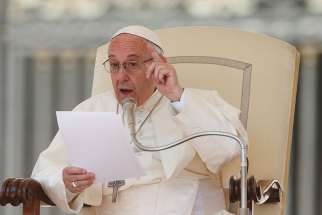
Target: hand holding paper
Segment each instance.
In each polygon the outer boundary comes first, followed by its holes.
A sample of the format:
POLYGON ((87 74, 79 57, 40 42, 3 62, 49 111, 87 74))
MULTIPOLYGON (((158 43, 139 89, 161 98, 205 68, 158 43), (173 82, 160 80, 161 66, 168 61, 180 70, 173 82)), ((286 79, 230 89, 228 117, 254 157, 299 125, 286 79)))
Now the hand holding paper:
POLYGON ((60 131, 67 148, 68 157, 72 166, 75 166, 83 168, 91 172, 95 173, 96 179, 101 182, 105 182, 137 177, 144 175, 143 171, 131 147, 127 129, 122 123, 121 117, 111 112, 57 112, 57 118, 60 131))

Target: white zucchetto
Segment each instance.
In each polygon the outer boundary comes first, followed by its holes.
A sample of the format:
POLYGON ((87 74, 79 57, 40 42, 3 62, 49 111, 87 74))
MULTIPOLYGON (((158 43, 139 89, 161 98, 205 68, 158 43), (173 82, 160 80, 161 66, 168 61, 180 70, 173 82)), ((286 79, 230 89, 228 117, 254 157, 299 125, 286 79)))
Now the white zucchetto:
POLYGON ((114 35, 113 33, 112 39, 121 34, 125 33, 135 35, 143 38, 153 43, 163 50, 163 48, 160 40, 157 34, 153 31, 143 26, 135 25, 130 25, 132 26, 127 26, 118 30, 114 35))

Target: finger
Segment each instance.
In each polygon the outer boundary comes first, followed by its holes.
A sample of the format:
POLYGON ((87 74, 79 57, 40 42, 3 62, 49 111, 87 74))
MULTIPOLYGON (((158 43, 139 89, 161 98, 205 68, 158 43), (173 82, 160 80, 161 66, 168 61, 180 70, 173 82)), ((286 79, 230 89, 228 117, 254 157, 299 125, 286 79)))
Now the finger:
POLYGON ((67 189, 74 193, 81 192, 85 189, 92 185, 94 183, 94 179, 89 179, 91 180, 76 181, 72 182, 68 182, 68 183, 69 184, 65 185, 67 189), (75 185, 77 186, 74 186, 75 185))
POLYGON ((87 187, 79 186, 75 187, 71 186, 68 186, 67 188, 70 192, 75 193, 79 193, 85 190, 87 187))
POLYGON ((77 186, 76 185, 77 189, 79 187, 87 187, 91 185, 92 183, 93 185, 94 179, 91 179, 87 180, 77 181, 75 182, 77 186))
POLYGON ((75 193, 80 193, 86 189, 85 187, 78 187, 76 188, 72 188, 72 192, 75 193))
POLYGON ((168 70, 167 70, 163 68, 161 68, 159 72, 158 79, 159 83, 164 84, 166 83, 166 80, 169 74, 168 70))
POLYGON ((63 173, 68 175, 77 174, 86 174, 87 172, 87 170, 79 167, 66 167, 65 169, 64 167, 63 173))
POLYGON ((84 186, 77 186, 76 188, 72 187, 70 189, 71 192, 75 193, 79 193, 83 191, 88 188, 88 187, 92 185, 92 183, 90 184, 88 184, 84 186))
POLYGON ((95 179, 95 175, 92 173, 86 173, 88 174, 78 175, 70 175, 66 177, 66 180, 69 182, 78 181, 91 180, 95 179))
POLYGON ((155 71, 153 75, 154 75, 154 78, 157 83, 161 83, 164 84, 165 78, 168 75, 169 71, 169 70, 167 66, 158 64, 155 69, 155 71))
POLYGON ((153 74, 155 69, 156 63, 152 62, 148 67, 146 71, 146 77, 148 80, 151 76, 151 74, 153 74))
POLYGON ((160 78, 159 78, 161 75, 162 71, 162 67, 158 65, 155 70, 154 74, 153 75, 154 81, 158 84, 162 83, 161 82, 160 78))
POLYGON ((152 75, 153 80, 157 83, 158 83, 158 79, 159 69, 160 68, 159 65, 156 65, 154 71, 152 75))

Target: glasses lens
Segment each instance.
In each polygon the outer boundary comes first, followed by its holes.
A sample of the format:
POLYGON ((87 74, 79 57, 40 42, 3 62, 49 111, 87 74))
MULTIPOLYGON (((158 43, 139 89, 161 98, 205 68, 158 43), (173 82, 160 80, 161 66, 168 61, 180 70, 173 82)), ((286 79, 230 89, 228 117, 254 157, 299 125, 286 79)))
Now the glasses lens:
POLYGON ((119 63, 110 63, 109 67, 109 71, 112 73, 114 73, 118 72, 120 65, 119 63))
POLYGON ((110 69, 110 64, 108 62, 108 60, 106 61, 102 64, 104 68, 107 72, 111 72, 110 69))
POLYGON ((153 58, 143 61, 131 61, 125 62, 122 64, 121 64, 117 62, 113 62, 107 61, 103 63, 103 65, 106 71, 111 73, 115 73, 119 72, 121 66, 123 66, 124 71, 129 72, 134 72, 140 70, 140 68, 142 68, 144 64, 145 63, 151 60, 153 58))
POLYGON ((125 63, 126 66, 126 70, 129 71, 134 71, 138 70, 140 66, 138 62, 134 61, 132 61, 125 63))

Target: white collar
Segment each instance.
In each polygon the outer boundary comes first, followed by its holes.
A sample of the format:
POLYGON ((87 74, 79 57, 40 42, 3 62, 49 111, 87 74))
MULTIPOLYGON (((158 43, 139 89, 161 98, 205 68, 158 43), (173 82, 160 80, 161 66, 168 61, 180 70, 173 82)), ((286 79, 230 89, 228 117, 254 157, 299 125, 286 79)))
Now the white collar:
POLYGON ((158 90, 155 90, 151 96, 141 105, 136 108, 136 111, 141 112, 146 112, 150 111, 153 107, 158 101, 162 95, 161 94, 158 90))

